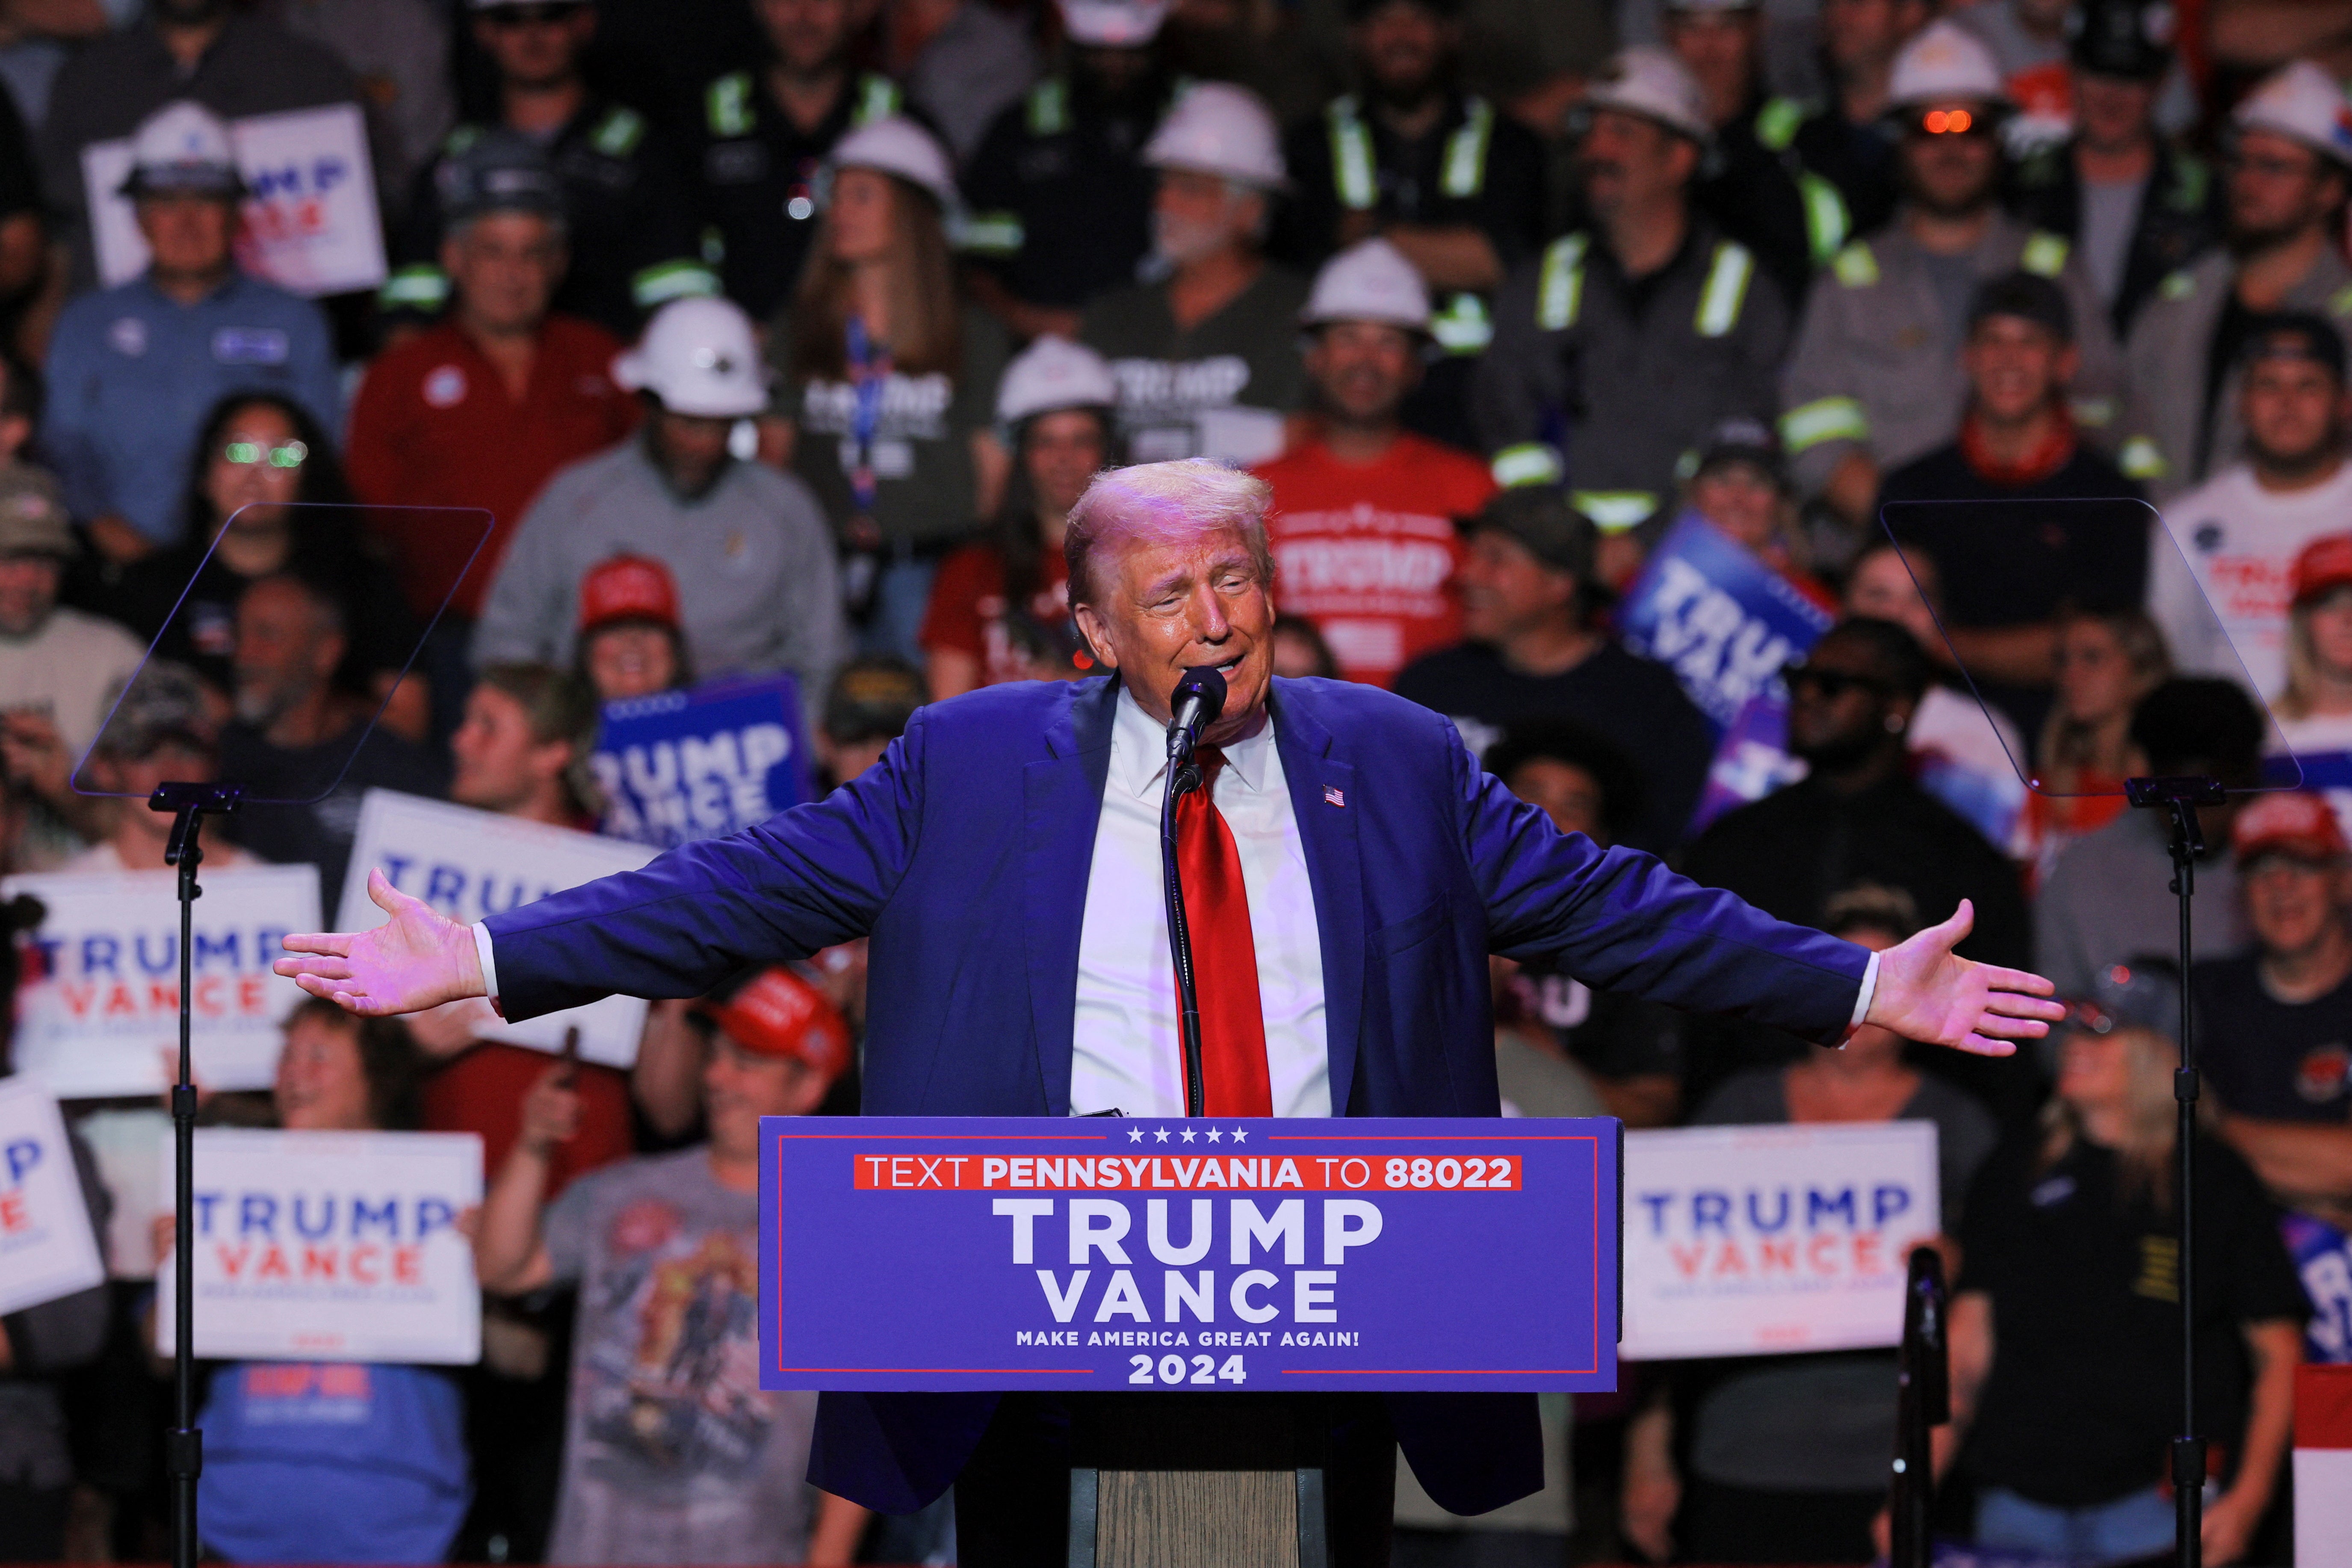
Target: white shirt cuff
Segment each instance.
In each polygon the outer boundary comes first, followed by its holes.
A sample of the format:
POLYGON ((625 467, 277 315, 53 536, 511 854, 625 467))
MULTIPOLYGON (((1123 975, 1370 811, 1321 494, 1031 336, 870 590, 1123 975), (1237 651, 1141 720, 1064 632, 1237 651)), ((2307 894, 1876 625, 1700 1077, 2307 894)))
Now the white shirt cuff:
MULTIPOLYGON (((1857 998, 1846 1032, 1847 1037, 1864 1022, 1873 1001, 1879 973, 1880 954, 1874 951, 1869 954, 1864 973, 1861 979, 1857 998)), ((484 967, 486 981, 490 973, 488 958, 488 937, 478 925, 476 929, 485 955, 484 967)))
MULTIPOLYGON (((475 944, 486 996, 495 1006, 499 995, 491 935, 484 923, 477 922, 469 927, 475 944)), ((1866 1007, 1869 984, 1875 972, 1875 957, 1874 953, 1871 970, 1864 982, 1864 1004, 1866 1007)), ((1858 1010, 1856 1016, 1858 1021, 1861 1015, 1858 1010)))

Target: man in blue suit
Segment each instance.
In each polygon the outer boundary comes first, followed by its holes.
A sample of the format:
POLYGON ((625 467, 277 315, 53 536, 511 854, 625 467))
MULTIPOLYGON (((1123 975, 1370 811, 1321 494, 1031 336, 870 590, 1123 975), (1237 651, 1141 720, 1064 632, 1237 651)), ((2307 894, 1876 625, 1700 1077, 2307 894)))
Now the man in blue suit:
MULTIPOLYGON (((1071 512, 1066 543, 1075 617, 1111 679, 991 688, 921 710, 881 763, 826 800, 466 928, 371 876, 370 893, 393 919, 370 933, 289 937, 278 972, 361 1014, 390 1014, 484 994, 518 1019, 614 994, 694 996, 736 970, 871 935, 865 1110, 886 1115, 1184 1114, 1171 963, 1162 910, 1156 831, 1173 687, 1188 667, 1220 668, 1230 691, 1223 715, 1202 737, 1206 786, 1180 825, 1200 981, 1207 1105, 1212 1114, 1495 1116, 1498 1111, 1486 955, 1541 960, 1588 983, 1695 1010, 1735 1014, 1832 1044, 1865 1020, 1911 1038, 2000 1056, 2060 1015, 2046 980, 1955 957, 1969 910, 1883 954, 1769 919, 1727 893, 1696 887, 1644 855, 1561 834, 1480 769, 1446 720, 1371 687, 1271 678, 1272 576, 1259 481, 1197 460, 1106 473, 1071 512)), ((934 1499, 973 1460, 992 1483, 959 1489, 959 1538, 967 1563, 1058 1555, 1055 1413, 994 1395, 825 1395, 811 1478, 825 1489, 899 1512, 934 1499)), ((1481 1512, 1541 1487, 1533 1397, 1422 1394, 1335 1405, 1333 1447, 1376 1474, 1394 1436, 1433 1498, 1461 1512, 1481 1512)))

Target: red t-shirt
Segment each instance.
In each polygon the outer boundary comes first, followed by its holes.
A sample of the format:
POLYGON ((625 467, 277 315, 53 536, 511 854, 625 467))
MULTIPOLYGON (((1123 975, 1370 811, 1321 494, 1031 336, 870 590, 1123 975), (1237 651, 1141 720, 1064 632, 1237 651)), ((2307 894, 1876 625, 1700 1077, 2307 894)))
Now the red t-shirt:
MULTIPOLYGON (((1038 678, 1028 654, 1010 633, 1003 554, 995 544, 977 543, 961 547, 942 559, 918 639, 926 650, 949 649, 966 654, 979 661, 981 685, 994 685, 1038 678)), ((1047 550, 1040 559, 1041 584, 1027 607, 1028 617, 1041 629, 1059 628, 1068 621, 1066 561, 1059 550, 1047 550)))
MULTIPOLYGON (((522 1101, 527 1091, 558 1059, 546 1053, 500 1042, 478 1042, 426 1078, 423 1087, 423 1124, 426 1131, 475 1132, 484 1140, 485 1181, 494 1180, 520 1133, 522 1101)), ((627 1077, 613 1068, 585 1062, 577 1065, 574 1084, 582 1099, 581 1124, 575 1135, 553 1150, 547 1196, 551 1199, 573 1179, 630 1155, 634 1144, 627 1077)))
MULTIPOLYGON (((478 616, 509 537, 544 482, 558 469, 614 444, 635 429, 638 403, 612 383, 609 365, 621 346, 607 331, 586 321, 556 315, 544 323, 525 397, 518 404, 491 363, 455 322, 445 322, 383 353, 369 367, 352 408, 346 461, 352 486, 362 502, 379 506, 475 507, 491 511, 493 532, 452 601, 465 616, 478 616)), ((378 519, 376 530, 394 551, 406 596, 420 616, 435 611, 473 545, 466 531, 416 517, 378 519)))
POLYGON ((1484 463, 1465 452, 1406 433, 1377 462, 1344 466, 1318 441, 1303 445, 1253 471, 1274 489, 1269 530, 1277 568, 1275 600, 1283 611, 1305 616, 1318 626, 1347 679, 1387 686, 1413 658, 1460 640, 1462 612, 1450 585, 1461 552, 1454 520, 1479 512, 1496 489, 1484 463))

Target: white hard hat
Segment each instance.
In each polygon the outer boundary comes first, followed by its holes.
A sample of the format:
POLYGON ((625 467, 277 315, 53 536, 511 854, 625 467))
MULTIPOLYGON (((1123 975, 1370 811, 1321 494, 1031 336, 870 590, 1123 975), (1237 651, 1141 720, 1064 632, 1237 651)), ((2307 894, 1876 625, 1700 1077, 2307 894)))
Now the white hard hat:
POLYGON ((832 149, 827 159, 835 169, 857 168, 874 170, 900 178, 927 191, 945 208, 954 205, 957 195, 951 162, 938 140, 909 118, 895 115, 874 120, 845 135, 832 149))
POLYGON ((652 392, 670 412, 706 417, 738 418, 759 414, 768 405, 767 370, 761 357, 751 320, 739 306, 723 298, 702 296, 674 300, 652 317, 637 344, 616 356, 612 368, 614 382, 627 390, 652 392))
POLYGON ((1361 242, 1332 258, 1318 273, 1300 320, 1309 325, 1342 321, 1370 321, 1427 333, 1432 311, 1427 288, 1420 273, 1398 248, 1385 238, 1374 237, 1361 242))
POLYGON ((1281 190, 1288 184, 1275 117, 1255 93, 1228 83, 1206 80, 1189 89, 1170 111, 1143 150, 1142 161, 1152 167, 1181 169, 1212 174, 1268 190, 1281 190))
POLYGON ((1588 110, 1612 109, 1650 119, 1678 133, 1703 142, 1712 139, 1713 130, 1703 89, 1683 61, 1668 49, 1654 46, 1631 46, 1610 58, 1593 79, 1583 103, 1588 110))
POLYGON ((1041 336, 1007 365, 997 389, 996 416, 1007 426, 1043 413, 1078 408, 1108 408, 1117 402, 1117 387, 1108 363, 1096 351, 1058 336, 1041 336))
POLYGON ((245 190, 227 125, 220 117, 200 104, 185 100, 170 102, 142 121, 132 138, 132 167, 120 192, 131 196, 173 193, 236 197, 245 190))
POLYGON ((1939 19, 1921 30, 1898 52, 1892 69, 1888 102, 1898 110, 1960 100, 2005 104, 2011 100, 2000 67, 1990 48, 1974 35, 1948 20, 1939 19))
POLYGON ((1087 47, 1139 48, 1150 44, 1158 34, 1171 7, 1171 0, 1058 0, 1065 30, 1072 43, 1087 47))
POLYGON ((2322 68, 2307 60, 2296 60, 2271 75, 2236 106, 2231 118, 2238 129, 2268 131, 2292 139, 2344 163, 2352 164, 2352 105, 2340 84, 2322 68))

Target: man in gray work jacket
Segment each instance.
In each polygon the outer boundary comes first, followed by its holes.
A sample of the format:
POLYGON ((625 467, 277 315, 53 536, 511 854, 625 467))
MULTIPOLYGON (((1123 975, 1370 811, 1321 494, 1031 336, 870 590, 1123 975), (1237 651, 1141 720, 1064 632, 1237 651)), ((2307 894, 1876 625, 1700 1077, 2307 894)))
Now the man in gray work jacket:
POLYGON ((1689 190, 1712 130, 1703 92, 1685 67, 1667 50, 1643 47, 1624 50, 1605 67, 1584 100, 1589 118, 1576 153, 1593 224, 1559 239, 1507 281, 1496 303, 1494 341, 1475 381, 1475 422, 1502 485, 1568 481, 1571 503, 1603 533, 1603 575, 1616 575, 1607 552, 1638 528, 1645 540, 1667 521, 1678 464, 1718 421, 1732 415, 1769 415, 1774 375, 1790 334, 1787 309, 1746 247, 1725 238, 1692 208, 1689 190))
POLYGON ((1998 67, 1983 44, 1948 22, 1937 22, 1914 37, 1896 59, 1889 112, 1900 118, 1898 165, 1906 197, 1891 224, 1842 249, 1812 288, 1794 354, 1783 375, 1780 432, 1799 484, 1858 527, 1871 521, 1882 475, 1955 439, 1969 390, 1958 359, 1969 299, 1979 283, 2020 269, 2052 279, 2067 293, 2081 361, 2070 397, 2072 416, 2087 438, 2104 445, 2120 410, 2121 363, 2095 287, 2063 237, 2027 229, 1995 205, 2001 157, 1994 132, 2008 105, 1998 67))
POLYGON ((750 321, 731 300, 695 298, 674 301, 655 316, 639 344, 614 361, 614 379, 646 398, 648 416, 637 435, 551 478, 516 531, 474 631, 473 662, 538 661, 568 667, 575 653, 580 584, 589 569, 616 553, 648 556, 665 564, 681 587, 680 627, 696 676, 790 670, 813 712, 845 648, 845 638, 833 536, 806 486, 768 466, 730 457, 731 427, 767 407, 766 373, 750 321))

